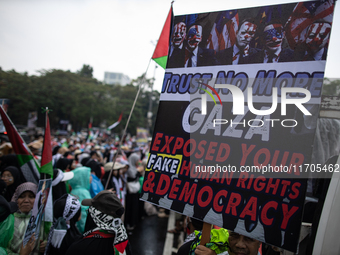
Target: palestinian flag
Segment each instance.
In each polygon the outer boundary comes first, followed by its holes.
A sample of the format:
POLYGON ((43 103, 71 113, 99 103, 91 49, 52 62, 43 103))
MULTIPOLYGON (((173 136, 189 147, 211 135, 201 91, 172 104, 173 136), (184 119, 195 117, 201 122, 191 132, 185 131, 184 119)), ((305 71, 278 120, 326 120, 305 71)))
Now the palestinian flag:
POLYGON ((110 130, 114 128, 120 123, 122 119, 123 113, 121 113, 117 122, 113 123, 112 125, 108 127, 108 130, 110 130))
POLYGON ((171 7, 164 25, 160 36, 153 54, 152 59, 165 70, 167 62, 168 57, 168 53, 170 37, 171 34, 172 22, 173 15, 172 4, 171 7))
MULTIPOLYGON (((46 109, 46 119, 45 130, 43 147, 41 161, 41 166, 40 170, 41 178, 44 181, 48 181, 50 178, 52 183, 53 175, 52 154, 51 138, 50 129, 50 125, 48 115, 48 109, 46 109)), ((51 190, 49 193, 47 202, 45 206, 44 221, 45 227, 50 226, 48 222, 53 222, 53 205, 52 192, 51 192, 53 187, 51 185, 51 190)))
POLYGON ((34 158, 31 152, 26 144, 2 107, 0 105, 0 113, 2 120, 7 132, 8 137, 12 145, 14 152, 17 156, 18 160, 22 173, 25 178, 27 182, 32 182, 38 185, 40 177, 39 171, 40 167, 34 158))
POLYGON ((40 173, 43 174, 48 174, 50 178, 53 178, 53 172, 52 157, 51 138, 50 131, 50 127, 48 115, 48 109, 46 112, 46 122, 45 131, 43 148, 41 160, 41 164, 40 173))
POLYGON ((90 143, 91 139, 92 141, 94 136, 92 126, 92 121, 90 121, 88 125, 88 135, 86 143, 90 143))

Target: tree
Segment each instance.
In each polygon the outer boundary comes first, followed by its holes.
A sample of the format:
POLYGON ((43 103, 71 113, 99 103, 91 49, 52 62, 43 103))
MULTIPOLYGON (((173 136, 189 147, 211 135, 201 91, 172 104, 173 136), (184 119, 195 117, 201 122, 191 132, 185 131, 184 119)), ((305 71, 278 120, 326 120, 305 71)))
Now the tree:
MULTIPOLYGON (((38 119, 37 126, 44 127, 44 118, 41 113, 43 108, 47 107, 52 110, 49 114, 51 129, 58 130, 60 120, 68 120, 75 131, 79 131, 83 128, 87 128, 88 121, 93 118, 93 126, 98 127, 105 123, 108 126, 117 121, 122 111, 123 117, 121 124, 115 128, 114 133, 120 133, 124 130, 126 122, 138 90, 138 86, 134 86, 142 79, 139 76, 136 81, 126 86, 114 85, 104 85, 93 78, 83 76, 78 73, 54 69, 50 70, 40 70, 40 76, 28 76, 27 73, 18 73, 13 70, 6 72, 0 69, 0 85, 1 97, 10 99, 8 114, 12 120, 16 125, 27 125, 28 113, 34 111, 38 111, 38 119)), ((134 136, 137 127, 147 127, 147 115, 150 92, 155 98, 155 102, 152 109, 154 119, 156 116, 159 93, 155 91, 151 92, 148 88, 151 79, 146 79, 146 89, 142 90, 137 102, 127 130, 134 136)))
POLYGON ((323 95, 340 96, 340 81, 339 79, 333 80, 335 79, 330 80, 332 79, 325 78, 324 81, 322 92, 322 96, 323 95))
POLYGON ((78 74, 83 77, 92 78, 93 78, 93 69, 90 65, 86 65, 84 64, 81 70, 78 71, 78 74))

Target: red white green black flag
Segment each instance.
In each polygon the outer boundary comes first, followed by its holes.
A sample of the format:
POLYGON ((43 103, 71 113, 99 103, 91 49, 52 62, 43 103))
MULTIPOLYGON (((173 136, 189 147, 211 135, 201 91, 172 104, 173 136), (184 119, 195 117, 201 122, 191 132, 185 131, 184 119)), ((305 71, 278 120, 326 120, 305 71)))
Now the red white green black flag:
POLYGON ((23 174, 27 182, 32 182, 38 184, 40 177, 39 171, 40 167, 34 158, 31 152, 26 144, 18 132, 16 128, 2 107, 0 105, 0 113, 2 120, 7 132, 8 137, 12 145, 14 152, 17 156, 20 167, 23 174))
POLYGON ((169 43, 170 39, 172 23, 173 13, 172 4, 167 17, 160 36, 153 54, 152 59, 163 68, 165 69, 166 67, 168 56, 169 43))
POLYGON ((51 138, 50 131, 50 127, 48 115, 48 110, 46 110, 46 122, 45 131, 43 148, 41 160, 41 166, 40 173, 43 174, 49 174, 52 179, 53 176, 53 172, 52 157, 51 138))

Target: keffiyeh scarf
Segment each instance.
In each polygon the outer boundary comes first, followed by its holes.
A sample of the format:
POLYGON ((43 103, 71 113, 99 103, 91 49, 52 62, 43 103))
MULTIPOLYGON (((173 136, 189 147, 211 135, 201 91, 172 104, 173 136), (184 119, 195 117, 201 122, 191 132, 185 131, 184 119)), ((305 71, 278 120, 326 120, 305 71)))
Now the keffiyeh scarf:
POLYGON ((50 244, 54 247, 56 248, 60 248, 60 247, 69 227, 69 222, 75 215, 78 211, 81 205, 78 199, 70 194, 67 194, 58 199, 65 199, 66 196, 66 201, 63 213, 63 217, 60 217, 54 221, 49 233, 47 245, 44 254, 46 255, 48 251, 48 248, 50 244))
POLYGON ((113 245, 115 249, 117 249, 120 253, 124 253, 126 247, 128 242, 128 236, 123 223, 120 218, 115 218, 112 216, 103 213, 91 205, 89 208, 89 213, 97 227, 97 228, 93 229, 83 234, 84 238, 88 238, 92 237, 97 238, 109 238, 115 236, 113 245))

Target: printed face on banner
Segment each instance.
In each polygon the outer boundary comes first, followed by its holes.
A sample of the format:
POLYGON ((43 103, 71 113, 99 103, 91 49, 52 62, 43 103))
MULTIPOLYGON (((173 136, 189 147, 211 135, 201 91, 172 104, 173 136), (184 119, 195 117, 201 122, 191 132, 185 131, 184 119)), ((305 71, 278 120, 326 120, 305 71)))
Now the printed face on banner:
POLYGON ((320 50, 325 47, 328 42, 330 34, 331 29, 331 25, 328 23, 314 23, 308 28, 306 42, 308 49, 312 52, 316 52, 320 50))
POLYGON ((174 26, 174 30, 172 38, 173 44, 178 47, 183 44, 184 40, 186 36, 186 27, 185 23, 181 22, 179 23, 178 23, 174 26))
MULTIPOLYGON (((314 140, 318 119, 325 66, 325 56, 310 54, 309 49, 327 47, 332 22, 334 1, 321 1, 317 6, 313 1, 303 2, 177 16, 174 24, 182 22, 188 29, 186 35, 186 48, 197 51, 194 66, 189 67, 185 65, 187 51, 180 52, 165 72, 157 117, 142 188, 141 199, 187 216, 225 228, 234 232, 230 237, 230 254, 257 254, 259 241, 293 252, 297 251, 307 188, 307 179, 322 168, 323 161, 314 151, 314 140), (306 14, 311 4, 315 5, 312 13, 306 14), (315 16, 328 22, 316 23, 315 16), (254 22, 238 22, 245 19, 254 22)), ((183 33, 176 36, 178 43, 182 42, 183 33)), ((176 25, 174 30, 179 31, 180 27, 176 25)))
POLYGON ((193 50, 196 48, 201 41, 202 39, 202 26, 198 25, 195 25, 191 26, 188 32, 187 38, 187 42, 190 49, 193 50))
POLYGON ((253 38, 255 34, 256 30, 256 25, 249 22, 244 22, 239 29, 237 33, 236 42, 236 43, 239 48, 243 48, 247 46, 253 38))
POLYGON ((275 51, 279 48, 281 48, 282 42, 284 37, 284 33, 283 28, 281 24, 273 24, 266 26, 264 29, 265 42, 267 49, 272 50, 270 51, 275 51))

